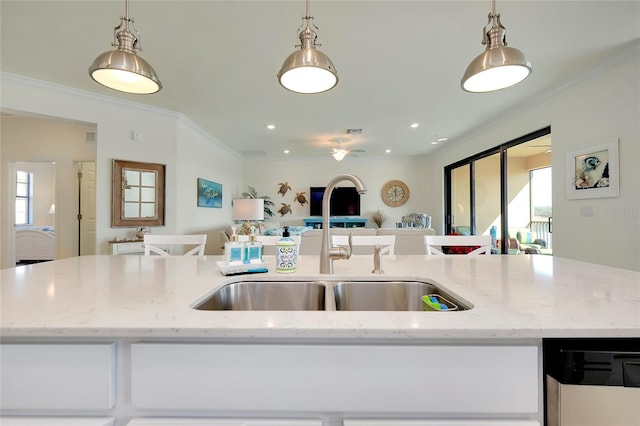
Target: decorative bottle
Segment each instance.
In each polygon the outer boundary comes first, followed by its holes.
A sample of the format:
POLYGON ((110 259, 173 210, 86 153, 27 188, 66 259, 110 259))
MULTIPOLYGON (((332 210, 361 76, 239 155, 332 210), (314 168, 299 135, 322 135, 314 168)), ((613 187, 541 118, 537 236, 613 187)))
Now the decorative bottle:
POLYGON ((249 240, 246 244, 245 249, 245 256, 244 263, 262 263, 263 259, 262 260, 263 251, 262 242, 256 240, 255 229, 253 225, 251 228, 251 232, 249 236, 249 240))
POLYGON ((497 227, 495 226, 491 226, 490 230, 491 242, 491 247, 495 249, 497 246, 497 227))
POLYGON ((276 242, 276 272, 285 273, 291 273, 296 271, 297 263, 298 247, 294 240, 290 236, 287 225, 284 229, 282 238, 276 242))
POLYGON ((232 228, 232 234, 229 241, 225 242, 225 258, 228 263, 231 264, 243 263, 245 254, 244 243, 238 241, 238 236, 236 233, 236 228, 234 225, 232 228))

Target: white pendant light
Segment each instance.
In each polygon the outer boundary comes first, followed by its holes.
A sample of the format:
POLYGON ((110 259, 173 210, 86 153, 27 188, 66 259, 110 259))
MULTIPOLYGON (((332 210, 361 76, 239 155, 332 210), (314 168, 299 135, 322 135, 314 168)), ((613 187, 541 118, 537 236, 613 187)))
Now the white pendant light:
POLYGON ((309 0, 306 0, 306 14, 302 17, 303 23, 299 32, 300 45, 296 45, 299 49, 286 58, 277 76, 280 83, 284 88, 297 93, 309 94, 325 92, 336 86, 338 82, 338 76, 334 65, 328 57, 316 48, 321 45, 316 42, 317 34, 314 30, 318 29, 313 22, 313 17, 309 13, 309 0))
POLYGON ((114 40, 111 44, 117 49, 102 53, 95 59, 89 69, 89 73, 92 79, 105 86, 119 91, 137 94, 152 94, 161 90, 162 85, 153 67, 141 57, 136 54, 136 50, 142 50, 139 38, 139 33, 133 25, 134 19, 129 17, 128 0, 125 0, 125 16, 120 18, 120 25, 114 29, 114 40))
POLYGON ((492 0, 492 11, 488 16, 488 24, 484 27, 482 44, 487 46, 485 52, 475 58, 467 68, 461 81, 462 89, 468 92, 489 92, 507 88, 520 82, 529 76, 532 71, 531 64, 520 50, 507 46, 505 34, 506 30, 500 21, 500 15, 496 13, 495 0, 492 0), (487 29, 490 24, 491 28, 487 29))

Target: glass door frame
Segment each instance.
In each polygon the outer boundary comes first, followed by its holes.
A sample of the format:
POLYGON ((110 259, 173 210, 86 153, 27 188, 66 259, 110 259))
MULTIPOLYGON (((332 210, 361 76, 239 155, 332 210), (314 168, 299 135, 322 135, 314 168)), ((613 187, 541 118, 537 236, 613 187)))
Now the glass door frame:
MULTIPOLYGON (((475 182, 475 162, 482 159, 500 153, 500 197, 501 235, 497 237, 502 241, 506 241, 508 234, 508 185, 507 150, 512 147, 551 134, 551 126, 543 128, 481 152, 446 166, 444 169, 444 191, 445 195, 444 216, 444 227, 445 235, 453 233, 452 178, 453 169, 469 165, 470 217, 470 233, 476 236, 476 205, 475 182)), ((501 254, 508 254, 508 248, 506 244, 501 244, 501 254)))

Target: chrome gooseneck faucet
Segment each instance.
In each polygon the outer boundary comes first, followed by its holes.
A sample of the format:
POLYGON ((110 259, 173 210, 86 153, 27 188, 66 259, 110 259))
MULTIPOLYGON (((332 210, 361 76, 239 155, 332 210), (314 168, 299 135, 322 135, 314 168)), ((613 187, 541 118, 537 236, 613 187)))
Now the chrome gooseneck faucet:
POLYGON ((324 274, 333 274, 333 259, 348 259, 351 255, 351 247, 348 251, 343 247, 332 247, 330 239, 330 198, 333 190, 340 181, 349 181, 353 183, 359 193, 362 194, 366 192, 366 187, 360 178, 354 175, 345 174, 337 176, 330 181, 325 189, 322 202, 322 212, 323 216, 322 225, 321 248, 320 256, 319 273, 324 274))

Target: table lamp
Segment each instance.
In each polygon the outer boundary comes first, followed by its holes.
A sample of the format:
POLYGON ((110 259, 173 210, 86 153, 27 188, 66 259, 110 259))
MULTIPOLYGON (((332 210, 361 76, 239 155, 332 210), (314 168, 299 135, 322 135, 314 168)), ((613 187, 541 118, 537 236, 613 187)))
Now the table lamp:
POLYGON ((264 199, 258 198, 245 198, 241 199, 232 199, 232 219, 235 221, 243 221, 242 227, 246 228, 247 234, 252 224, 251 221, 260 221, 264 220, 264 199))

